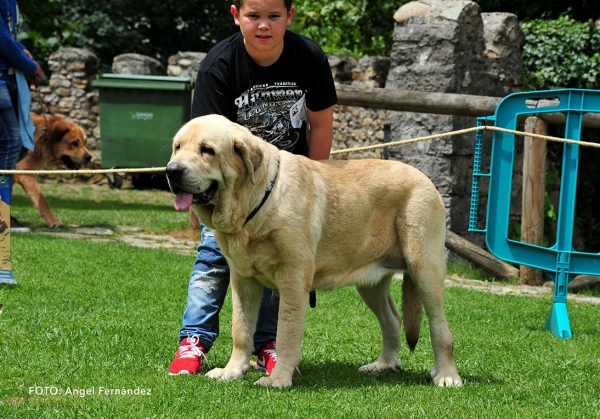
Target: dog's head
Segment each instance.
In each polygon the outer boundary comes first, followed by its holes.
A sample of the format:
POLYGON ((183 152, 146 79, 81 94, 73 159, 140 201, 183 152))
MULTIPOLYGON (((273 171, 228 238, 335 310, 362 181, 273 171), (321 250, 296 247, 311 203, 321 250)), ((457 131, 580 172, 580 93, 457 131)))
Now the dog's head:
POLYGON ((194 119, 183 126, 174 138, 172 157, 166 168, 167 177, 171 191, 176 194, 175 209, 185 210, 192 206, 202 222, 211 228, 228 233, 239 231, 242 227, 246 217, 251 210, 250 206, 255 203, 257 193, 262 195, 265 185, 268 181, 268 165, 269 157, 277 153, 277 148, 255 136, 247 129, 219 115, 209 115, 194 119))
POLYGON ((83 129, 77 124, 71 121, 68 121, 59 116, 53 116, 47 119, 47 127, 45 127, 45 120, 43 126, 36 126, 40 136, 39 141, 36 141, 36 147, 40 146, 43 158, 47 164, 57 167, 65 167, 71 170, 78 170, 84 165, 90 162, 92 158, 87 148, 87 137, 83 129))

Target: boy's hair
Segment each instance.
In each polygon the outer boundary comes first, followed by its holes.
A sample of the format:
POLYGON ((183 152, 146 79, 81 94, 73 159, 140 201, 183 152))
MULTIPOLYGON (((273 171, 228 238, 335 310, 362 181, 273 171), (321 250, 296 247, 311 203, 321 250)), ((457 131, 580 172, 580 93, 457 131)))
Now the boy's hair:
MULTIPOLYGON (((240 10, 243 4, 243 0, 233 0, 233 5, 238 9, 236 10, 240 10)), ((288 12, 289 12, 292 7, 293 0, 283 0, 284 2, 284 4, 288 12)))

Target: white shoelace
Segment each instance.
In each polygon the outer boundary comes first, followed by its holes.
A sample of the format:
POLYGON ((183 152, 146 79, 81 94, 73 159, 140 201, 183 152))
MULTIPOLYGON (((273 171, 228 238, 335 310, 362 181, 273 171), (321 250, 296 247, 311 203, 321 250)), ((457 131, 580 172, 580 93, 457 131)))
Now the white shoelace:
POLYGON ((202 349, 198 346, 199 342, 199 338, 195 337, 188 338, 189 345, 183 345, 178 348, 178 354, 179 358, 192 358, 199 357, 203 360, 202 365, 205 361, 207 367, 209 367, 208 359, 202 349))
MULTIPOLYGON (((273 360, 276 361, 277 359, 277 354, 275 349, 265 349, 263 352, 268 355, 270 355, 273 360)), ((266 361, 266 356, 265 358, 265 363, 266 361)))

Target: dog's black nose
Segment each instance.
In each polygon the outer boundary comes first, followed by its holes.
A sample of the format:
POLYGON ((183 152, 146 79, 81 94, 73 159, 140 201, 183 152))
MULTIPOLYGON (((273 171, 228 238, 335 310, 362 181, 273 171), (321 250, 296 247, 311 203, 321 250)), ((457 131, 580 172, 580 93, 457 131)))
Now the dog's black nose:
POLYGON ((169 178, 174 179, 178 179, 182 177, 184 172, 184 166, 178 163, 169 163, 166 168, 166 173, 169 178))
POLYGON ((86 154, 88 155, 85 155, 84 160, 84 165, 88 163, 92 160, 92 156, 90 154, 86 154))

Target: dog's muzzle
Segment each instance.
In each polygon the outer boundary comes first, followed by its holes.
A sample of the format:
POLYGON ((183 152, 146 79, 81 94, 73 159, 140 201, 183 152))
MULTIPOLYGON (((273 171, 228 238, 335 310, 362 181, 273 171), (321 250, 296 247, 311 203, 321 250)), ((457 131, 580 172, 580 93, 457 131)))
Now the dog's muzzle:
POLYGON ((169 186, 172 192, 176 194, 175 207, 178 210, 186 210, 193 204, 205 204, 211 201, 215 194, 218 188, 218 183, 214 180, 206 190, 198 192, 189 190, 184 181, 185 173, 185 166, 178 163, 169 163, 166 168, 166 173, 169 186))
POLYGON ((72 170, 78 170, 83 166, 87 164, 91 161, 92 157, 90 154, 86 154, 82 159, 81 162, 76 162, 69 156, 62 156, 60 159, 67 169, 72 170))

